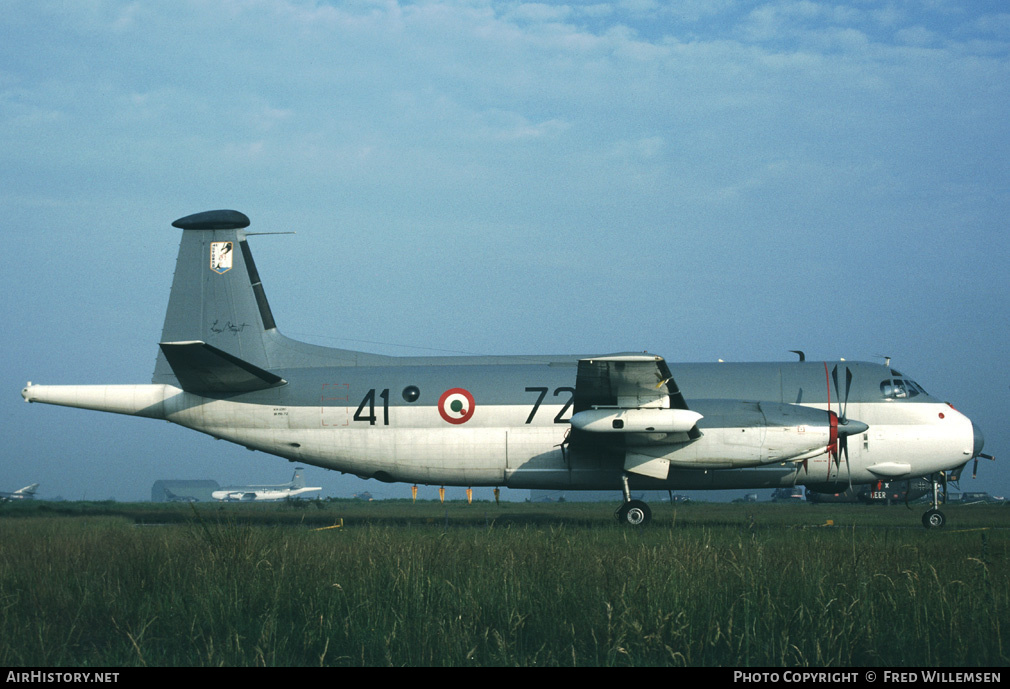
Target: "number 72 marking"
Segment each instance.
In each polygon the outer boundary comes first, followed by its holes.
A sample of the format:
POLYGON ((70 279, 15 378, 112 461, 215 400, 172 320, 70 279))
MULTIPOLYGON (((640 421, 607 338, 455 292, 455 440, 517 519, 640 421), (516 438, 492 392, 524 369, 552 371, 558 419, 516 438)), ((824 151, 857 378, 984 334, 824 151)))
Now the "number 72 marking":
MULTIPOLYGON (((566 414, 573 404, 575 389, 570 387, 557 387, 552 394, 556 397, 565 392, 569 393, 569 398, 555 417, 553 423, 568 423, 570 419, 561 418, 566 414)), ((548 387, 526 387, 525 392, 535 392, 539 393, 538 397, 525 423, 531 424, 548 391, 548 387)))

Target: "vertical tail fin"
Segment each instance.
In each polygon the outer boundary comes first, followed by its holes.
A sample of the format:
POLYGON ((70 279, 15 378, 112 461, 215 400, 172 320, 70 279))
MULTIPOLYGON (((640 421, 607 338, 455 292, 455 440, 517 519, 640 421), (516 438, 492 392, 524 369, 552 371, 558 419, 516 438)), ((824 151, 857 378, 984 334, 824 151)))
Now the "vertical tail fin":
POLYGON ((253 341, 266 331, 277 329, 243 230, 251 223, 245 215, 236 211, 210 211, 185 217, 174 222, 173 226, 184 229, 162 341, 178 341, 188 339, 202 339, 223 335, 253 341), (190 317, 198 311, 205 317, 198 322, 190 317), (198 337, 186 338, 187 333, 198 337))
MULTIPOLYGON (((184 230, 162 335, 162 342, 202 341, 265 370, 270 364, 264 334, 277 329, 248 246, 244 229, 251 223, 244 214, 229 209, 195 214, 174 221, 173 226, 184 230)), ((171 383, 174 376, 163 353, 159 353, 153 383, 171 383)))

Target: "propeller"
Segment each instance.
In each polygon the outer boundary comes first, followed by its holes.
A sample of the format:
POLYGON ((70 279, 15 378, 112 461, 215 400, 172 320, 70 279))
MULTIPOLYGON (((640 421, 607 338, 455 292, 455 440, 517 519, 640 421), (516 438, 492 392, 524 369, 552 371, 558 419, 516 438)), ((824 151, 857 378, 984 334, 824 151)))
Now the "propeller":
POLYGON ((989 460, 994 461, 996 457, 982 452, 985 443, 983 435, 976 424, 972 424, 973 434, 973 448, 972 457, 974 461, 972 477, 973 479, 977 477, 978 459, 981 457, 989 460))
POLYGON ((973 472, 972 479, 976 478, 977 473, 978 461, 979 457, 987 459, 991 461, 996 461, 994 456, 982 453, 978 453, 974 455, 973 472))
MULTIPOLYGON (((840 467, 841 455, 844 455, 850 487, 852 486, 851 468, 849 460, 847 441, 848 436, 861 433, 868 429, 868 425, 859 421, 855 421, 847 419, 847 407, 853 375, 849 368, 845 367, 845 389, 843 398, 840 390, 838 365, 835 365, 831 373, 831 377, 833 381, 839 410, 838 414, 831 410, 830 386, 828 392, 828 408, 830 428, 829 444, 827 449, 830 455, 835 461, 836 467, 840 467)), ((827 374, 827 365, 825 361, 825 371, 827 374)))

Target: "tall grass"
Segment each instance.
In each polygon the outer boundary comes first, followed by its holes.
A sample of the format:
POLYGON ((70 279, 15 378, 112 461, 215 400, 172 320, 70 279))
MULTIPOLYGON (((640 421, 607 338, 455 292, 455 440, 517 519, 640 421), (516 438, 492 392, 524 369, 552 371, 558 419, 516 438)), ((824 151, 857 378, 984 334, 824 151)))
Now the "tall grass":
MULTIPOLYGON (((502 508, 437 507, 415 523, 345 521, 345 527, 320 531, 303 526, 246 525, 231 511, 199 510, 189 521, 165 526, 136 526, 136 520, 113 516, 4 518, 0 516, 0 663, 5 666, 254 665, 468 665, 979 666, 1007 664, 1010 653, 1003 638, 1008 620, 1007 530, 999 528, 964 532, 861 526, 814 528, 809 513, 780 511, 738 506, 713 523, 705 523, 703 508, 660 514, 649 529, 627 530, 583 507, 571 506, 572 520, 555 511, 552 523, 500 520, 502 508)), ((373 515, 400 507, 371 505, 373 515)))

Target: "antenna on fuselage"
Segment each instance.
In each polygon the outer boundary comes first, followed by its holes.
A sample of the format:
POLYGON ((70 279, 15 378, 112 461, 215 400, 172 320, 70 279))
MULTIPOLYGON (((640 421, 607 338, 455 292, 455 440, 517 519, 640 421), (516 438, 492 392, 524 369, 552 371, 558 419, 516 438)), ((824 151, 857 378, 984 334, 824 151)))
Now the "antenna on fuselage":
POLYGON ((798 355, 800 363, 805 361, 805 353, 801 350, 789 350, 789 351, 798 355))

